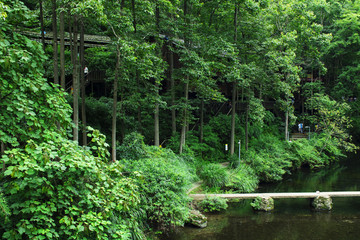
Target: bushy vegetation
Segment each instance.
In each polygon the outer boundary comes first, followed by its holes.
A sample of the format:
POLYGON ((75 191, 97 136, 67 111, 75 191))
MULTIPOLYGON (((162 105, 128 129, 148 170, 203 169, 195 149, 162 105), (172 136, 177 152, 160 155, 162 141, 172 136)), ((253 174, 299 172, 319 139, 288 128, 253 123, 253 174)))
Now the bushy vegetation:
MULTIPOLYGON (((29 39, 24 32, 38 28, 39 11, 38 4, 45 2, 0 0, 0 160, 2 167, 0 178, 0 233, 4 239, 145 239, 148 230, 154 228, 163 230, 176 225, 182 225, 189 212, 189 199, 186 192, 194 181, 203 180, 206 191, 253 192, 260 182, 280 181, 284 175, 300 167, 318 168, 332 163, 357 148, 351 141, 349 129, 355 134, 359 132, 359 104, 355 97, 358 93, 358 40, 359 21, 355 17, 359 7, 359 1, 324 1, 326 13, 318 10, 322 6, 305 1, 237 1, 233 3, 219 0, 215 10, 212 1, 162 1, 154 5, 152 1, 68 1, 53 1, 55 10, 59 7, 75 21, 66 21, 73 33, 82 24, 88 27, 87 33, 112 36, 107 47, 87 49, 89 68, 105 73, 104 89, 107 94, 101 98, 85 97, 87 121, 78 122, 78 86, 79 74, 76 47, 66 50, 66 84, 73 76, 73 90, 67 94, 57 83, 56 47, 42 45, 29 39), (296 125, 296 117, 312 129, 311 138, 289 142, 284 139, 290 128, 296 125), (87 131, 90 142, 80 146, 78 136, 81 125, 90 125, 87 131), (115 152, 112 156, 114 161, 110 162, 108 142, 111 134, 115 152), (237 159, 235 145, 241 140, 241 160, 237 159), (312 71, 311 82, 304 83, 299 80, 312 71), (276 23, 284 18, 290 23, 282 26, 276 23), (329 83, 326 87, 320 81, 323 77, 329 83), (302 88, 300 99, 296 94, 301 84, 302 88), (224 149, 225 144, 233 147, 230 151, 224 149), (319 75, 314 83, 314 72, 319 75), (113 99, 109 97, 108 92, 114 93, 113 99), (326 62, 330 73, 326 73, 326 62), (73 101, 73 109, 68 105, 73 101)), ((200 203, 204 211, 226 209, 226 200, 212 198, 200 203)), ((47 3, 45 16, 49 16, 51 4, 47 3)), ((51 30, 48 22, 45 30, 51 30)))
POLYGON ((241 164, 241 165, 234 169, 230 170, 229 182, 227 183, 226 187, 231 189, 237 192, 245 193, 252 192, 258 187, 259 181, 258 177, 252 167, 244 163, 241 164))
POLYGON ((94 140, 92 148, 97 157, 94 157, 93 152, 88 149, 82 148, 72 141, 67 140, 56 134, 51 133, 50 141, 39 143, 30 140, 24 149, 15 148, 6 152, 2 159, 8 167, 4 174, 3 185, 4 192, 12 214, 0 225, 6 239, 32 238, 37 239, 74 239, 87 238, 106 239, 111 238, 130 239, 132 235, 141 235, 142 231, 136 216, 139 211, 140 201, 135 180, 122 176, 122 166, 118 163, 109 165, 106 160, 108 153, 101 145, 102 140, 98 138, 94 140))
POLYGON ((205 212, 218 212, 224 210, 226 210, 228 206, 227 201, 226 199, 218 197, 207 197, 198 204, 200 209, 205 212))
POLYGON ((209 186, 210 187, 220 188, 225 187, 229 180, 229 176, 228 172, 226 168, 218 164, 214 163, 210 163, 204 165, 200 168, 199 173, 200 178, 204 181, 205 185, 209 186))
POLYGON ((183 225, 187 218, 189 207, 189 203, 190 199, 186 196, 186 191, 195 180, 196 176, 193 169, 189 168, 187 163, 182 157, 175 154, 169 149, 150 146, 146 146, 142 141, 143 137, 140 134, 134 133, 125 137, 125 142, 117 149, 121 149, 119 156, 122 158, 118 161, 125 166, 124 171, 129 172, 130 176, 135 179, 137 184, 143 211, 147 220, 163 230, 167 227, 178 225, 183 225))

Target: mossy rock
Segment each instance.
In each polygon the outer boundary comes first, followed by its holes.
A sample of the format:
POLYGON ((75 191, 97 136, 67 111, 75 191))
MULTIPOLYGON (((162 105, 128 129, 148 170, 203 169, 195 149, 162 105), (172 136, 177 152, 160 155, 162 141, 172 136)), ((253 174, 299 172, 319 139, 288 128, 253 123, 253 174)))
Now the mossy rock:
POLYGON ((191 210, 187 221, 187 224, 189 224, 196 227, 200 228, 204 228, 207 227, 207 217, 203 215, 200 211, 196 210, 191 210))
POLYGON ((270 197, 258 197, 254 199, 254 200, 251 204, 254 210, 261 211, 272 211, 274 208, 274 200, 270 197))
POLYGON ((311 200, 311 205, 315 211, 329 211, 331 210, 333 205, 332 200, 330 196, 319 196, 311 200))

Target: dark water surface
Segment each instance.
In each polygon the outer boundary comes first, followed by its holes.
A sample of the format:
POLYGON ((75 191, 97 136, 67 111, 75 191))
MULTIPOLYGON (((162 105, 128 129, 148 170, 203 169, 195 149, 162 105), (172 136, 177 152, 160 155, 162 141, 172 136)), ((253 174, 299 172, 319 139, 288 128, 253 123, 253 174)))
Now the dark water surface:
MULTIPOLYGON (((179 229, 170 236, 163 238, 171 240, 223 240, 244 239, 248 240, 273 239, 283 240, 302 239, 336 240, 343 239, 360 239, 360 197, 353 197, 351 198, 333 198, 333 208, 331 212, 313 212, 310 207, 310 199, 274 199, 275 203, 275 210, 270 213, 260 212, 254 212, 250 205, 250 200, 243 200, 237 203, 232 203, 229 207, 227 211, 219 214, 208 214, 208 227, 204 229, 200 229, 187 227, 179 229)), ((289 192, 334 191, 360 191, 360 164, 359 160, 360 156, 354 156, 338 165, 316 171, 304 170, 299 171, 287 177, 280 183, 264 185, 259 188, 257 192, 289 192)))

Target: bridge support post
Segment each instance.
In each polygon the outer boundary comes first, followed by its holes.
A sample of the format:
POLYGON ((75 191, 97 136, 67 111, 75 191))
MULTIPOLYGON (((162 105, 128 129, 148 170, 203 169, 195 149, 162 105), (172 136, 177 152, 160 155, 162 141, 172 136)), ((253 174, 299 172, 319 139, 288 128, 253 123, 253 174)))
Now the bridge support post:
POLYGON ((316 211, 323 211, 325 210, 330 211, 332 208, 332 204, 333 206, 332 200, 330 196, 318 196, 318 197, 311 199, 311 205, 314 209, 316 211))
POLYGON ((254 200, 251 204, 254 210, 261 211, 270 211, 274 209, 274 201, 271 197, 267 197, 261 196, 263 197, 258 197, 254 199, 254 200))

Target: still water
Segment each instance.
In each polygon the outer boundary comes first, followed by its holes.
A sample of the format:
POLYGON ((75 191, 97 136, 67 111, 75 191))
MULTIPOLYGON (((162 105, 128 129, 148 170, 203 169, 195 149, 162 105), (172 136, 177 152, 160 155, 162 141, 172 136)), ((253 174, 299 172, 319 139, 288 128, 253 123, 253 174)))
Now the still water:
MULTIPOLYGON (((192 228, 188 227, 179 229, 170 236, 165 238, 169 240, 227 240, 242 239, 249 240, 272 239, 276 240, 319 239, 319 240, 360 239, 360 197, 354 197, 352 198, 333 198, 333 208, 331 212, 313 212, 310 208, 308 199, 275 199, 275 210, 270 213, 260 212, 254 212, 250 206, 250 200, 244 200, 240 202, 231 204, 226 212, 218 214, 208 214, 208 227, 203 229, 192 228)), ((316 171, 306 170, 298 171, 287 177, 280 183, 264 185, 257 190, 260 192, 280 192, 335 191, 360 191, 360 163, 358 160, 360 156, 355 156, 343 161, 338 165, 316 171)))

